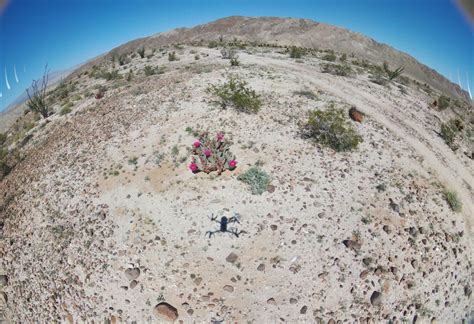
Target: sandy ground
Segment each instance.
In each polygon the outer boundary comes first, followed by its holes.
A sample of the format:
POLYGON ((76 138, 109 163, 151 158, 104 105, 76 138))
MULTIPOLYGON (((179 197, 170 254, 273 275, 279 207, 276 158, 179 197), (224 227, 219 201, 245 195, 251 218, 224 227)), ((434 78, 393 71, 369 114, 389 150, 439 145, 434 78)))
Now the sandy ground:
MULTIPOLYGON (((270 323, 279 322, 368 323, 388 322, 461 323, 474 308, 471 292, 473 248, 473 163, 460 152, 454 152, 435 134, 439 121, 427 104, 432 101, 427 95, 410 88, 405 96, 395 86, 390 89, 368 82, 366 74, 351 78, 321 74, 317 58, 306 58, 298 62, 275 52, 240 53, 241 67, 232 68, 216 49, 186 47, 178 52, 179 62, 167 62, 167 55, 146 61, 136 58, 123 71, 149 64, 167 67, 165 74, 137 78, 127 85, 108 91, 104 100, 86 99, 76 105, 70 115, 53 117, 51 122, 36 132, 27 157, 2 184, 4 197, 11 196, 3 235, 8 243, 1 261, 9 280, 3 290, 8 298, 6 313, 11 322, 87 322, 98 321, 151 323, 163 320, 152 313, 155 306, 163 300, 178 309, 178 321, 202 323, 212 321, 270 323), (325 108, 332 102, 346 110, 354 105, 368 116, 361 124, 352 123, 365 140, 355 152, 337 153, 302 137, 298 124, 304 121, 308 110, 325 108), (187 168, 190 147, 195 138, 184 130, 188 127, 216 132, 222 129, 233 142, 231 148, 239 163, 237 170, 220 175, 192 174, 187 168), (263 107, 256 116, 220 109, 206 91, 207 85, 223 82, 230 73, 242 77, 263 96, 263 107), (259 161, 271 177, 275 191, 256 196, 236 177, 259 161), (219 225, 210 221, 209 214, 231 216, 234 212, 242 216, 238 228, 247 232, 238 238, 223 233, 209 239, 204 234, 219 225), (443 186, 457 192, 463 203, 463 213, 453 213, 442 196, 443 186), (310 89, 318 98, 310 99, 293 92, 310 89), (190 49, 199 52, 202 58, 195 61, 190 49), (381 300, 370 300, 375 291, 381 293, 381 300), (346 248, 345 239, 360 243, 346 248), (178 147, 179 153, 173 156, 172 147, 178 147), (376 189, 383 183, 385 190, 376 189)), ((84 76, 77 81, 81 84, 98 83, 84 76)))

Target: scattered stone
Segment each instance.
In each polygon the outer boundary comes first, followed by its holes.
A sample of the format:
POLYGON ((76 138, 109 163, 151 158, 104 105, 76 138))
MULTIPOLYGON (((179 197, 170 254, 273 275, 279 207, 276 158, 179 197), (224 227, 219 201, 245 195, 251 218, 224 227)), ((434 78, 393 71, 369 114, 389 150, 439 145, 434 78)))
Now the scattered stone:
POLYGON ((415 259, 414 258, 411 262, 412 267, 416 269, 418 264, 417 260, 415 259))
POLYGON ((276 302, 274 298, 271 298, 267 300, 267 304, 274 305, 276 305, 276 302))
POLYGON ((176 308, 165 302, 160 302, 162 303, 157 304, 154 309, 153 312, 156 317, 172 322, 176 320, 178 317, 178 312, 176 308))
POLYGON ((382 294, 380 292, 376 291, 374 291, 371 296, 370 299, 371 303, 373 306, 377 306, 381 305, 382 301, 382 294))
POLYGON ((363 120, 364 116, 362 112, 357 110, 356 107, 351 107, 349 111, 349 115, 351 119, 357 122, 361 123, 363 120))
POLYGON ((300 310, 300 314, 306 314, 307 310, 307 306, 303 306, 300 310))
POLYGON ((128 280, 130 281, 134 280, 138 278, 140 274, 140 269, 138 268, 130 268, 125 271, 125 274, 128 280))
POLYGON ((388 234, 392 233, 391 232, 390 227, 388 225, 384 225, 383 228, 384 231, 388 234))
POLYGON ((290 304, 296 304, 297 303, 297 299, 293 298, 290 298, 290 304))
POLYGON ((370 266, 371 262, 372 264, 372 259, 371 257, 367 257, 363 259, 363 261, 364 265, 369 266, 370 266))
POLYGON ((395 203, 392 199, 393 198, 389 198, 390 204, 389 202, 389 207, 394 211, 397 213, 401 212, 400 211, 399 205, 395 203))
POLYGON ((257 268, 258 271, 264 271, 265 269, 265 264, 261 263, 257 268))
POLYGON ((365 270, 360 273, 360 278, 363 279, 364 279, 368 276, 369 272, 368 270, 365 270))
POLYGON ((234 287, 229 285, 225 285, 223 288, 224 290, 228 292, 232 292, 234 291, 234 287))
POLYGON ((273 193, 275 190, 275 186, 271 185, 269 185, 267 186, 267 190, 269 193, 273 193))
POLYGON ((137 286, 138 282, 139 281, 133 280, 132 280, 130 284, 130 289, 133 289, 137 286))
POLYGON ((238 258, 238 257, 235 253, 231 252, 226 258, 226 261, 232 263, 234 263, 238 258))
POLYGON ((278 227, 278 226, 273 224, 269 227, 274 231, 276 231, 278 227))
POLYGON ((351 249, 357 252, 361 249, 361 244, 355 241, 351 240, 344 240, 343 243, 346 247, 351 249))

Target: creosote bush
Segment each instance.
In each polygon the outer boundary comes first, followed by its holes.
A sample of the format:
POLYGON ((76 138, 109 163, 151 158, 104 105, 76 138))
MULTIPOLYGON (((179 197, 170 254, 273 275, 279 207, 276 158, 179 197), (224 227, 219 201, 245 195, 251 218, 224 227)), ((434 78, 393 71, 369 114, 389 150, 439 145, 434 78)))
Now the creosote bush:
POLYGON ((143 59, 145 56, 145 48, 143 47, 141 48, 137 51, 141 58, 143 59))
POLYGON ((238 58, 238 56, 236 50, 233 48, 224 48, 222 49, 221 50, 221 54, 223 59, 231 59, 238 58))
POLYGON ((337 58, 335 54, 333 53, 329 53, 325 55, 320 59, 327 61, 333 62, 336 61, 336 57, 337 58))
POLYGON ((448 108, 450 104, 450 98, 444 95, 441 95, 438 100, 438 107, 440 110, 444 110, 448 108))
POLYGON ((332 104, 326 111, 318 110, 314 110, 309 113, 307 124, 305 129, 308 137, 314 138, 319 143, 325 146, 332 148, 337 151, 348 151, 357 148, 358 144, 362 142, 362 138, 351 125, 342 109, 336 109, 332 104))
POLYGON ((249 113, 256 113, 260 108, 262 103, 260 95, 254 90, 249 87, 247 82, 234 77, 230 77, 227 82, 221 85, 210 85, 207 91, 212 94, 220 98, 220 103, 223 109, 230 105, 234 106, 237 110, 249 113))
POLYGON ((461 212, 462 210, 462 204, 457 195, 456 192, 448 191, 449 190, 444 190, 443 195, 444 193, 445 198, 451 209, 455 212, 461 212))
POLYGON ((349 76, 352 74, 352 70, 350 66, 346 64, 339 64, 323 63, 321 64, 322 72, 324 73, 328 73, 333 75, 344 76, 349 76))
POLYGON ((458 118, 453 118, 448 121, 449 122, 443 123, 441 124, 440 135, 448 146, 453 150, 457 150, 458 146, 456 142, 458 136, 462 131, 464 129, 464 125, 462 121, 458 118))
POLYGON ((301 58, 304 54, 304 50, 301 48, 294 46, 293 45, 290 49, 290 58, 301 58))
POLYGON ((213 137, 210 136, 208 132, 202 132, 193 144, 192 152, 193 154, 189 168, 193 173, 204 172, 208 174, 214 171, 219 175, 226 170, 234 170, 237 166, 237 162, 234 155, 230 151, 230 142, 225 139, 223 132, 219 132, 213 137))
POLYGON ((168 61, 176 61, 177 59, 176 52, 172 51, 174 52, 169 52, 168 55, 168 61))
POLYGON ((251 192, 255 195, 259 195, 266 191, 271 182, 271 177, 263 170, 257 166, 252 167, 244 173, 238 176, 237 179, 249 185, 251 192))
POLYGON ((239 62, 238 58, 233 58, 229 60, 231 61, 230 62, 231 66, 239 66, 240 64, 240 60, 239 62))

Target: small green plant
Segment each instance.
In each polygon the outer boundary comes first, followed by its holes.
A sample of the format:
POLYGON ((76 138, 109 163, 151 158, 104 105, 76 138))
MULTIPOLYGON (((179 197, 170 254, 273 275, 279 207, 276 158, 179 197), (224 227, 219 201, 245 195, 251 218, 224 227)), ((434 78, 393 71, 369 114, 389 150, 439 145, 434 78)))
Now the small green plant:
POLYGON ((344 76, 350 76, 353 72, 351 68, 348 64, 337 64, 323 63, 321 64, 322 72, 324 73, 328 73, 333 75, 344 76))
POLYGON ((440 110, 444 110, 448 108, 450 104, 450 98, 446 96, 442 95, 438 98, 438 107, 440 110))
POLYGON ((137 51, 140 56, 141 59, 142 57, 142 60, 145 56, 145 48, 143 47, 141 48, 137 51))
POLYGON ((220 44, 215 40, 213 40, 209 42, 208 47, 211 48, 215 48, 220 44))
POLYGON ((72 111, 70 107, 68 106, 66 106, 62 108, 60 112, 61 117, 63 115, 69 114, 72 111))
POLYGON ((177 59, 176 52, 172 51, 174 52, 169 52, 168 55, 168 61, 176 61, 177 59))
POLYGON ((307 136, 315 139, 319 143, 325 146, 327 146, 337 151, 347 151, 355 149, 362 141, 361 137, 348 121, 342 109, 336 109, 333 104, 326 111, 318 110, 314 110, 309 113, 308 121, 305 129, 307 132, 307 136))
POLYGON ((156 74, 156 70, 152 66, 146 65, 144 68, 144 73, 146 76, 150 76, 156 74))
POLYGON ((327 53, 329 54, 325 54, 321 59, 323 60, 332 62, 336 61, 337 58, 335 54, 333 53, 327 53))
POLYGON ((462 204, 457 195, 456 192, 446 190, 445 189, 443 193, 445 197, 445 198, 451 209, 455 212, 461 212, 462 210, 462 204))
POLYGON ((4 144, 7 138, 7 134, 5 133, 0 133, 0 146, 4 144))
POLYGON ((244 173, 238 176, 237 179, 247 184, 250 188, 251 192, 255 195, 259 195, 266 191, 271 182, 271 178, 264 170, 257 166, 253 166, 248 170, 244 173))
POLYGON ((340 56, 340 61, 343 63, 345 63, 347 59, 347 55, 345 53, 340 56))
POLYGON ((304 54, 304 50, 302 48, 294 46, 293 45, 290 49, 289 56, 290 54, 290 58, 301 58, 304 54))
POLYGON ((298 96, 302 96, 307 98, 309 99, 316 100, 318 99, 316 94, 312 91, 308 90, 302 90, 298 91, 294 91, 293 94, 298 96))
POLYGON ((172 148, 171 152, 172 156, 177 156, 179 153, 179 149, 177 145, 174 145, 172 148))
POLYGON ((126 80, 129 82, 131 81, 133 77, 133 72, 131 68, 127 74, 126 80))
POLYGON ((193 155, 189 168, 193 173, 204 172, 208 174, 214 171, 219 175, 226 170, 233 170, 237 167, 237 162, 234 155, 230 151, 230 142, 224 139, 224 132, 218 132, 214 138, 210 137, 208 132, 202 132, 197 140, 193 143, 193 147, 192 151, 193 155))
POLYGON ((448 121, 449 122, 443 123, 441 124, 440 135, 448 146, 453 150, 457 150, 458 146, 456 142, 458 136, 462 131, 464 129, 464 125, 462 121, 458 118, 453 118, 448 121))
POLYGON ((240 64, 240 60, 239 62, 238 58, 231 58, 230 61, 231 66, 239 66, 240 64))
POLYGON ((223 59, 231 59, 238 58, 238 56, 236 50, 233 48, 224 48, 222 49, 221 50, 221 54, 223 59))
POLYGON ((247 82, 234 77, 230 77, 227 82, 221 85, 212 85, 206 90, 210 93, 220 98, 221 107, 225 109, 229 105, 233 105, 237 110, 249 113, 256 113, 261 108, 262 102, 259 94, 254 90, 249 87, 247 82))
POLYGON ((119 65, 122 66, 127 64, 130 63, 130 60, 126 54, 121 54, 118 58, 119 65))

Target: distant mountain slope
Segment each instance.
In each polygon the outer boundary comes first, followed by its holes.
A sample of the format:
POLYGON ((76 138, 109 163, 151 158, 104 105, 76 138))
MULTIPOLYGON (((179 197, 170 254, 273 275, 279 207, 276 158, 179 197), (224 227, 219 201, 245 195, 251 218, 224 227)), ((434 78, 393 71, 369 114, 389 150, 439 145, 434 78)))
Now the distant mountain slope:
POLYGON ((274 43, 287 46, 292 45, 311 48, 330 49, 335 51, 354 55, 359 58, 363 58, 375 63, 382 63, 387 60, 393 66, 405 66, 405 73, 422 83, 426 83, 438 91, 448 94, 453 97, 468 100, 468 94, 457 85, 451 82, 434 70, 419 62, 415 58, 392 47, 378 42, 370 38, 346 29, 325 24, 306 19, 263 17, 256 18, 250 17, 232 16, 191 28, 180 28, 131 41, 111 51, 111 53, 120 53, 133 51, 142 46, 155 47, 175 43, 185 43, 223 39, 228 40, 237 39, 262 43, 274 43))

